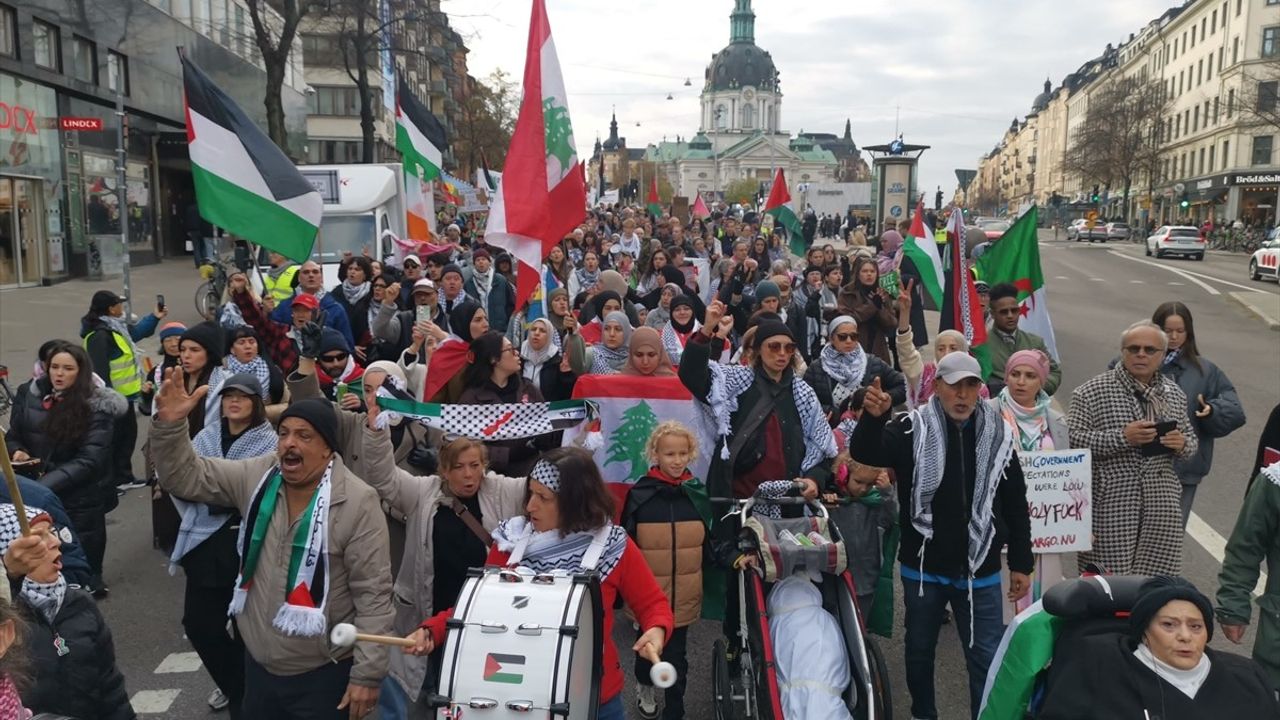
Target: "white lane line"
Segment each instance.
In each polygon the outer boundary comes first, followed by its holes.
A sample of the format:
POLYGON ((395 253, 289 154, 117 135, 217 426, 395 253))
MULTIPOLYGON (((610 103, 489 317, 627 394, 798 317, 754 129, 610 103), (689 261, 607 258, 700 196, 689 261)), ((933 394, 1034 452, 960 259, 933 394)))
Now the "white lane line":
MULTIPOLYGON (((1227 540, 1196 514, 1192 512, 1189 517, 1186 532, 1193 539, 1221 565, 1224 560, 1227 540)), ((1267 575, 1265 571, 1260 571, 1259 579, 1253 593, 1256 596, 1261 596, 1267 581, 1267 575)))
POLYGON ((1096 282, 1106 282, 1106 280, 1102 278, 1097 277, 1093 277, 1089 280, 1096 282))
POLYGON ((1166 284, 1172 286, 1185 286, 1185 283, 1183 283, 1175 281, 1170 281, 1166 284))
POLYGON ((139 714, 160 714, 167 713, 170 707, 181 691, 176 689, 167 689, 163 690, 144 690, 136 692, 131 699, 131 704, 134 711, 139 714))
POLYGON ((1145 284, 1145 281, 1141 280, 1135 280, 1137 279, 1133 280, 1129 280, 1131 284, 1145 284))
POLYGON ((1054 277, 1056 278, 1054 279, 1062 280, 1066 280, 1071 279, 1067 276, 1059 275, 1054 277))
MULTIPOLYGON (((1251 292, 1267 294, 1266 291, 1253 287, 1247 286, 1213 276, 1193 271, 1170 267, 1166 265, 1140 258, 1132 257, 1116 251, 1109 251, 1113 255, 1167 270, 1175 273, 1195 282, 1195 278, 1201 278, 1251 292)), ((1216 291, 1211 294, 1221 294, 1216 291)))
POLYGON ((194 672, 201 669, 202 663, 197 652, 176 652, 168 655, 153 672, 157 674, 182 673, 194 672))
POLYGON ((1157 263, 1133 257, 1114 251, 1109 251, 1112 255, 1149 265, 1171 272, 1190 281, 1199 286, 1211 295, 1221 295, 1220 291, 1195 277, 1186 271, 1157 263))

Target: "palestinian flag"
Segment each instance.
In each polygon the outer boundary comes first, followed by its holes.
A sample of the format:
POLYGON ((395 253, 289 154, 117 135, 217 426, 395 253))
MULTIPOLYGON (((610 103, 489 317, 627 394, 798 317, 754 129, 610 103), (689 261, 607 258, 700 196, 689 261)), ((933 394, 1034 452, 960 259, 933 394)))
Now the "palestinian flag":
POLYGON ((705 480, 712 454, 717 451, 715 425, 676 376, 650 377, 588 374, 578 377, 572 398, 590 400, 596 407, 596 419, 565 432, 562 444, 585 447, 591 450, 606 482, 617 485, 630 485, 644 475, 651 466, 644 451, 649 436, 659 423, 669 420, 678 421, 690 428, 698 439, 697 457, 689 468, 694 476, 705 480))
POLYGON ((495 653, 486 653, 483 671, 483 680, 487 682, 509 684, 522 684, 524 676, 524 667, 526 663, 526 657, 522 655, 495 653))
POLYGON ((235 235, 299 262, 309 259, 322 216, 323 206, 321 195, 299 172, 293 163, 254 123, 235 102, 211 81, 205 73, 185 56, 181 56, 183 71, 185 113, 192 172, 200 215, 207 221, 235 235))
POLYGON ((496 191, 498 182, 488 165, 485 153, 481 150, 481 155, 482 165, 477 175, 478 186, 479 185, 491 193, 496 191))
POLYGON ((662 208, 660 202, 656 177, 650 178, 650 185, 647 193, 646 202, 647 211, 656 218, 661 217, 662 208))
POLYGON ((969 343, 971 353, 979 362, 984 378, 989 377, 991 370, 990 350, 986 346, 987 332, 982 309, 979 303, 976 289, 966 261, 965 229, 961 213, 957 210, 951 214, 947 228, 950 252, 950 267, 946 275, 939 331, 953 329, 961 332, 969 343))
POLYGON ((487 442, 529 438, 562 430, 582 423, 590 414, 589 403, 581 400, 474 405, 425 403, 380 396, 377 403, 381 409, 415 419, 450 436, 466 437, 487 442))
POLYGON ((933 300, 936 306, 941 307, 943 303, 943 283, 944 273, 936 241, 926 230, 923 221, 924 213, 923 198, 918 203, 911 225, 910 234, 904 245, 904 256, 911 259, 920 275, 923 288, 933 300))
POLYGON ((693 206, 691 210, 692 217, 699 219, 705 219, 709 217, 711 213, 701 195, 697 195, 693 206))
POLYGON ((1045 342, 1050 354, 1055 360, 1059 360, 1053 328, 1048 307, 1044 276, 1041 265, 1037 233, 1037 208, 1033 206, 1017 219, 998 241, 989 245, 987 251, 978 261, 979 276, 989 284, 1010 283, 1018 289, 1018 298, 1021 308, 1019 327, 1023 330, 1040 336, 1045 342))
POLYGON ((520 109, 496 195, 491 201, 485 239, 489 244, 506 249, 518 263, 515 306, 522 309, 538 282, 538 269, 553 245, 561 241, 583 218, 586 205, 586 186, 578 163, 564 84, 546 12, 545 0, 533 0, 520 109))
POLYGON ((790 252, 797 256, 803 257, 805 248, 801 222, 790 207, 791 198, 786 185, 782 168, 778 168, 766 204, 764 212, 774 217, 775 224, 779 224, 786 229, 789 235, 790 252))
POLYGON ((1022 720, 1026 715, 1037 676, 1051 662, 1054 645, 1064 620, 1045 611, 1038 600, 1016 616, 1007 628, 993 658, 988 672, 978 716, 979 720, 1022 720))
POLYGON ((447 137, 444 129, 438 120, 412 93, 408 85, 402 78, 399 82, 396 100, 396 149, 401 155, 405 173, 426 182, 438 178, 442 170, 442 154, 447 144, 447 137))

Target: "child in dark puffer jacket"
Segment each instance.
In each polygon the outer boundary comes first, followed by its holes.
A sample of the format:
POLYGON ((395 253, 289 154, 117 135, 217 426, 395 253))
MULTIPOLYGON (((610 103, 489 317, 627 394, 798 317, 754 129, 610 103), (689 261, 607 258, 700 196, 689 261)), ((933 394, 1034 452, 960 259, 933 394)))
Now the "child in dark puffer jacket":
MULTIPOLYGON (((691 430, 678 422, 668 421, 658 425, 648 439, 646 450, 651 467, 630 489, 621 516, 621 523, 641 550, 671 605, 675 618, 675 628, 663 651, 663 659, 673 664, 678 674, 677 684, 665 691, 663 719, 676 720, 685 717, 683 700, 688 665, 685 651, 688 627, 706 610, 717 612, 723 607, 723 578, 710 561, 710 504, 706 486, 687 469, 697 455, 697 439, 691 430)), ((635 663, 638 713, 648 720, 658 717, 657 692, 650 680, 650 663, 637 655, 635 663)))

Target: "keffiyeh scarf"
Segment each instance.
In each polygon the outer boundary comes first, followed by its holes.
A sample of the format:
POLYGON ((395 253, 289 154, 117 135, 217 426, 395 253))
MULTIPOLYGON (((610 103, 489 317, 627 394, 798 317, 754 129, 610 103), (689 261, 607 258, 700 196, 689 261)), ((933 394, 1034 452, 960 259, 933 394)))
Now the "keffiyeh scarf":
MULTIPOLYGON (((224 360, 226 372, 224 378, 241 373, 251 373, 256 377, 262 390, 262 396, 264 400, 269 400, 270 394, 270 366, 262 356, 257 356, 247 363, 240 362, 235 356, 228 354, 224 360)), ((211 393, 216 390, 211 382, 211 393)), ((221 386, 221 378, 217 386, 221 386)))
POLYGON ((580 288, 585 291, 595 286, 599 280, 600 272, 599 268, 593 271, 582 268, 578 268, 575 274, 580 288))
POLYGON ((49 623, 53 623, 63 603, 67 589, 67 582, 60 572, 55 581, 48 583, 40 583, 33 580, 29 577, 24 578, 20 593, 23 599, 34 609, 42 614, 49 623))
POLYGON ((690 337, 701 328, 701 323, 695 320, 691 331, 686 333, 678 331, 669 320, 663 327, 661 337, 663 346, 672 364, 678 366, 685 347, 690 337))
MULTIPOLYGON (((308 508, 303 512, 292 538, 285 595, 272 623, 273 627, 288 636, 323 637, 327 629, 325 606, 329 582, 327 556, 329 547, 328 526, 333 465, 331 461, 314 493, 308 508), (307 604, 295 604, 295 600, 303 600, 307 604)), ((230 615, 241 615, 253 585, 254 575, 281 490, 283 479, 278 466, 272 466, 265 474, 254 491, 240 529, 237 544, 241 559, 240 570, 230 606, 230 615)))
MULTIPOLYGON (((738 410, 738 399, 756 380, 756 371, 751 367, 736 365, 726 365, 712 360, 708 365, 711 377, 710 389, 704 405, 700 405, 714 424, 721 439, 721 459, 729 460, 728 439, 731 431, 730 422, 732 414, 738 410)), ((792 374, 792 392, 803 430, 805 451, 801 472, 817 465, 824 460, 836 456, 837 450, 833 433, 812 388, 797 375, 792 374)))
POLYGON ((472 279, 478 296, 477 299, 482 307, 488 308, 488 297, 491 291, 495 270, 492 265, 487 273, 482 273, 473 269, 472 279))
POLYGON ((868 363, 866 354, 859 344, 855 344, 853 351, 848 353, 842 353, 836 350, 832 344, 827 344, 822 349, 820 356, 823 370, 835 381, 832 387, 833 403, 837 407, 849 396, 862 386, 868 363))
MULTIPOLYGON (((192 440, 194 451, 201 457, 234 460, 246 459, 275 453, 279 436, 268 422, 247 430, 233 442, 225 456, 222 452, 222 422, 212 425, 206 425, 192 440)), ((186 501, 171 495, 171 499, 181 518, 180 526, 170 559, 169 570, 171 575, 175 575, 181 558, 205 541, 221 528, 230 516, 226 513, 212 513, 209 504, 186 501)))
POLYGON ((583 569, 582 562, 598 533, 603 536, 605 546, 595 569, 603 582, 617 566, 621 560, 627 544, 627 534, 621 526, 610 523, 596 532, 578 532, 563 534, 558 530, 536 531, 530 521, 522 515, 502 521, 493 531, 492 536, 499 550, 511 554, 522 541, 526 544, 518 565, 543 573, 559 570, 578 572, 583 569))
POLYGON ((601 342, 593 347, 593 360, 590 374, 618 374, 626 362, 629 355, 629 349, 625 344, 616 349, 610 348, 601 342))
POLYGON ((352 283, 348 280, 344 280, 340 286, 347 303, 353 306, 355 305, 368 295, 371 289, 371 284, 367 281, 357 285, 352 283))
POLYGON ((24 707, 16 686, 8 675, 1 675, 0 680, 0 717, 18 720, 27 720, 32 717, 32 713, 24 707))

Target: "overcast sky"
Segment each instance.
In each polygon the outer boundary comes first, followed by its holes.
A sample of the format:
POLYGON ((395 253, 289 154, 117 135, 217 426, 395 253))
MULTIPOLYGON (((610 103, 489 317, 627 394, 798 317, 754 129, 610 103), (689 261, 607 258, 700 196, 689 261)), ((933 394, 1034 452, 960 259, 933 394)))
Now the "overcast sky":
MULTIPOLYGON (((1101 53, 1108 42, 1118 44, 1174 4, 1175 0, 945 0, 895 0, 891 3, 839 2, 832 0, 754 0, 756 45, 770 52, 781 76, 783 130, 841 133, 848 117, 857 146, 885 144, 894 137, 895 113, 906 143, 931 145, 921 158, 919 186, 929 203, 938 184, 950 198, 957 168, 976 169, 979 156, 992 148, 1014 117, 1024 117, 1047 76, 1057 87, 1064 75, 1101 53)), ((616 106, 620 133, 633 148, 667 139, 689 138, 698 130, 699 97, 710 56, 728 44, 732 0, 546 0, 569 99, 569 108, 580 158, 589 158, 596 136, 607 137, 611 110, 616 106)), ((523 73, 531 0, 445 0, 443 7, 469 46, 469 72, 480 79, 499 67, 519 81, 523 73)))

